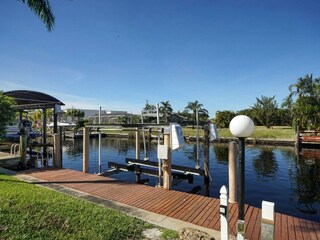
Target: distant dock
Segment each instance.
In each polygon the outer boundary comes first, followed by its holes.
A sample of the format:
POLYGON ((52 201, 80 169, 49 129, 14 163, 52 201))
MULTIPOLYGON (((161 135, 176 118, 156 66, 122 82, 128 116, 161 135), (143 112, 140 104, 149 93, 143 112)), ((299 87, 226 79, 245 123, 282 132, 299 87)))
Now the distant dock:
POLYGON ((299 131, 298 133, 298 137, 297 141, 299 142, 299 147, 304 148, 313 148, 317 149, 320 148, 320 131, 299 131))

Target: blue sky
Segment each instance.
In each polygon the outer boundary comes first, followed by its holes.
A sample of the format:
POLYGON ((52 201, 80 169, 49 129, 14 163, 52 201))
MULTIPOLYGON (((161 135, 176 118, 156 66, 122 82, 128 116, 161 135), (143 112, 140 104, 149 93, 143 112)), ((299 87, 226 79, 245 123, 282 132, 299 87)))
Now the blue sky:
POLYGON ((54 30, 50 33, 38 18, 26 5, 14 0, 0 0, 0 89, 4 91, 23 89, 41 91, 51 95, 65 103, 67 107, 96 109, 121 110, 137 113, 143 108, 147 99, 150 104, 168 100, 175 111, 182 111, 189 101, 199 100, 209 112, 212 118, 217 110, 240 110, 252 106, 261 95, 270 97, 274 95, 279 103, 288 95, 288 86, 296 82, 299 77, 313 73, 314 77, 320 77, 320 0, 281 0, 264 1, 258 0, 127 0, 50 0, 56 20, 54 30))

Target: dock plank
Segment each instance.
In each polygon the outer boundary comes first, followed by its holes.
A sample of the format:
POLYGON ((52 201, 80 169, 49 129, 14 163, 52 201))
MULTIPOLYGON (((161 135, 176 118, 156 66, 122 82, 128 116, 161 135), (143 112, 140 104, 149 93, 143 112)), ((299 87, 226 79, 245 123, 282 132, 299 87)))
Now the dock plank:
MULTIPOLYGON (((220 230, 220 222, 219 207, 220 203, 219 199, 210 198, 198 195, 175 191, 169 191, 159 188, 137 184, 123 182, 112 178, 83 173, 82 172, 66 169, 52 169, 35 170, 28 170, 22 173, 49 183, 53 183, 99 197, 108 200, 120 203, 177 219, 195 224, 202 227, 211 228, 216 230, 220 230)), ((275 239, 288 240, 303 239, 320 240, 320 223, 313 222, 285 215, 286 214, 275 213, 275 239)), ((261 210, 251 206, 245 205, 246 239, 259 239, 261 228, 261 210)), ((235 236, 238 211, 238 204, 229 204, 229 220, 230 234, 235 236)))

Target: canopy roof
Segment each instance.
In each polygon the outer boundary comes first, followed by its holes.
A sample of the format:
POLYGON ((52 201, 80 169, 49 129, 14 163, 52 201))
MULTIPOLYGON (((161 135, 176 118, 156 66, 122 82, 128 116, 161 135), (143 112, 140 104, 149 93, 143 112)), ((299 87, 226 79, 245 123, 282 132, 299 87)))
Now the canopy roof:
POLYGON ((59 100, 51 96, 44 93, 34 91, 24 90, 14 90, 16 91, 12 91, 4 92, 4 95, 14 98, 17 104, 15 108, 19 110, 32 109, 40 109, 53 108, 57 105, 66 105, 59 100))

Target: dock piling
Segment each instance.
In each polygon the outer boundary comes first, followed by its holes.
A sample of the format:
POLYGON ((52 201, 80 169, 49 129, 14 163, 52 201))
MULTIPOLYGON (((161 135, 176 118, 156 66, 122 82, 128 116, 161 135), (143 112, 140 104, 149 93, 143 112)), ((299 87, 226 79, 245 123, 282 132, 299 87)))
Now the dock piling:
POLYGON ((237 157, 237 143, 234 141, 233 141, 229 143, 229 149, 228 158, 229 162, 228 166, 229 172, 229 202, 232 203, 236 203, 237 201, 237 180, 236 182, 237 176, 237 165, 236 161, 237 157))
POLYGON ((89 171, 89 127, 84 127, 83 134, 83 172, 88 173, 89 171))

